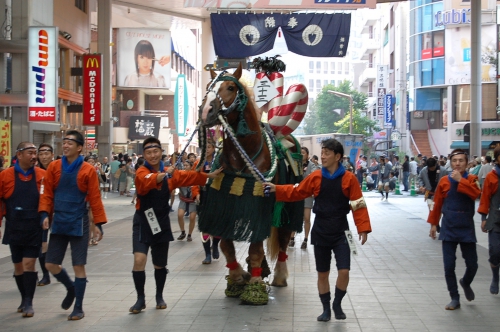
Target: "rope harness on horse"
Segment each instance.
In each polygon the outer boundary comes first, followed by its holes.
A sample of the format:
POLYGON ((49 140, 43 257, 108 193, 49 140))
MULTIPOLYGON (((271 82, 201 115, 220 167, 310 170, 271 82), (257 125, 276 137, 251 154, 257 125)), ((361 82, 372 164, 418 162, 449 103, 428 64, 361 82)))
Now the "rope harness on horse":
MULTIPOLYGON (((244 136, 254 132, 250 131, 243 117, 243 111, 247 105, 248 101, 245 90, 239 81, 234 76, 225 75, 227 71, 222 71, 214 79, 207 89, 207 93, 214 93, 215 97, 219 100, 220 108, 217 112, 220 121, 225 131, 235 146, 242 159, 245 161, 246 166, 250 171, 253 177, 260 182, 268 182, 272 180, 276 173, 278 164, 275 149, 268 133, 264 129, 263 134, 266 140, 266 143, 270 151, 272 163, 271 169, 263 174, 258 169, 253 160, 256 156, 250 158, 235 136, 244 136), (237 86, 238 90, 237 94, 230 106, 226 107, 222 98, 214 88, 219 81, 231 81, 237 86), (234 110, 240 112, 238 126, 236 133, 226 120, 226 116, 234 110)), ((200 142, 205 148, 205 136, 200 130, 200 142)), ((264 190, 264 195, 269 197, 270 189, 267 185, 264 190)))

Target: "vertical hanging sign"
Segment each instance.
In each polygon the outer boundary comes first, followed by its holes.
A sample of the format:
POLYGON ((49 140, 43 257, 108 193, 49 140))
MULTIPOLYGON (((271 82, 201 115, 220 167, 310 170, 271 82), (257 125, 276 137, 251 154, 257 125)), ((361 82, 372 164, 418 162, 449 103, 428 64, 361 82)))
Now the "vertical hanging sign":
POLYGON ((393 102, 393 97, 391 94, 387 94, 386 96, 385 94, 385 100, 384 119, 384 125, 387 129, 388 128, 392 127, 393 120, 392 116, 393 108, 392 110, 393 102))
POLYGON ((102 103, 101 94, 102 96, 102 54, 87 54, 83 56, 83 121, 83 125, 90 126, 98 126, 102 125, 101 121, 102 103))
POLYGON ((4 164, 3 166, 6 170, 10 165, 12 155, 11 146, 12 141, 11 140, 11 121, 7 120, 0 120, 0 155, 4 157, 4 164))
POLYGON ((185 76, 186 75, 180 74, 177 78, 174 100, 174 110, 175 122, 178 136, 185 136, 187 125, 187 120, 189 107, 188 102, 188 93, 185 76))
POLYGON ((29 84, 28 93, 28 121, 41 121, 48 122, 56 120, 58 93, 57 75, 58 65, 57 57, 58 51, 58 31, 57 27, 29 27, 28 84, 29 84))
POLYGON ((378 65, 377 68, 377 117, 380 121, 384 117, 385 105, 385 98, 387 86, 388 72, 388 65, 378 65))

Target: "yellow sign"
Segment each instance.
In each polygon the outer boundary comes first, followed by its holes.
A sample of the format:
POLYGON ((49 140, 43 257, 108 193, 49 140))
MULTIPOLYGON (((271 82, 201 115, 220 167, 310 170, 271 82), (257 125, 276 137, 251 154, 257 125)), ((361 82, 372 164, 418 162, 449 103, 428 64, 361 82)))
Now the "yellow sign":
POLYGON ((12 159, 11 144, 11 121, 4 120, 0 120, 0 156, 4 157, 4 162, 3 167, 6 168, 10 167, 11 157, 12 159))
POLYGON ((99 68, 99 62, 98 58, 94 57, 90 57, 87 59, 86 68, 95 68, 93 67, 99 68))

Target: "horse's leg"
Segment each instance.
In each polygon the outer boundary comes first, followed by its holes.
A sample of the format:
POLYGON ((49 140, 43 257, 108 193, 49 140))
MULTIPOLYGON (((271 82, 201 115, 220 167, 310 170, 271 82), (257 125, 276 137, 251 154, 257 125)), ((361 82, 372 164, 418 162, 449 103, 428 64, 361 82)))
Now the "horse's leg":
POLYGON ((251 276, 250 283, 256 283, 262 281, 262 270, 261 266, 264 256, 263 241, 258 241, 260 242, 251 243, 249 247, 249 253, 251 272, 251 276))
POLYGON ((232 280, 237 284, 245 284, 249 277, 248 272, 244 271, 241 266, 236 260, 235 249, 233 241, 225 239, 221 239, 220 244, 220 248, 222 252, 226 258, 227 265, 225 266, 229 268, 229 275, 232 280))
POLYGON ((273 286, 282 287, 286 287, 287 283, 288 273, 286 261, 288 257, 286 253, 291 236, 292 232, 288 230, 283 227, 277 229, 278 233, 278 237, 279 249, 278 257, 275 268, 274 278, 271 284, 273 286))

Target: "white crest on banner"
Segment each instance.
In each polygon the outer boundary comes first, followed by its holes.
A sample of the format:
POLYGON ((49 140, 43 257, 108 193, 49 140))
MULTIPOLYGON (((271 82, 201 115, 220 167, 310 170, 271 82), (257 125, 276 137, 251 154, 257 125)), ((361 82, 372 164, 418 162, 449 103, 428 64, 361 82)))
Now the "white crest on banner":
POLYGON ((256 79, 254 87, 254 91, 255 101, 259 108, 263 106, 276 97, 279 93, 270 80, 266 75, 260 79, 256 79))
POLYGON ((252 46, 256 44, 259 41, 260 37, 260 33, 257 28, 251 25, 245 25, 240 31, 239 35, 240 39, 244 45, 248 46, 252 46), (247 38, 249 37, 253 38, 250 40, 247 38))
POLYGON ((308 25, 304 30, 302 36, 304 43, 309 46, 314 46, 316 45, 322 40, 323 36, 323 32, 321 28, 317 25, 308 25), (312 41, 308 38, 312 35, 314 35, 314 40, 312 41))

